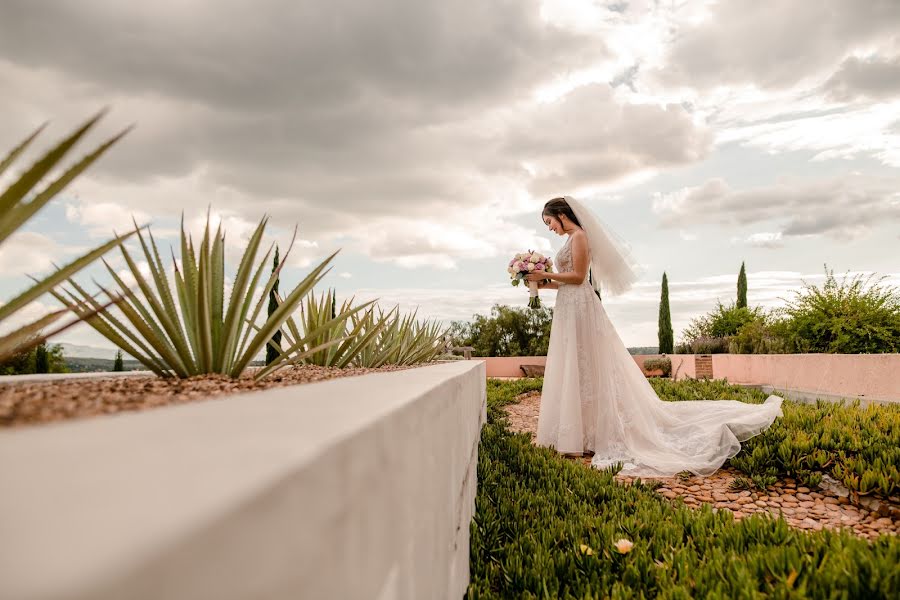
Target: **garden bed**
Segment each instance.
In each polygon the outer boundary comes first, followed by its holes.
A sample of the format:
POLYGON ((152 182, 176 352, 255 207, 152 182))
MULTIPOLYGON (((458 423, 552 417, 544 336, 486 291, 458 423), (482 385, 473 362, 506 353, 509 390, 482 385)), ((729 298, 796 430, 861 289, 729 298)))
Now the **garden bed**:
MULTIPOLYGON (((854 506, 848 495, 840 495, 832 491, 806 487, 792 478, 777 481, 763 490, 752 489, 746 482, 746 475, 734 468, 726 467, 709 477, 685 476, 655 479, 659 484, 656 492, 671 500, 679 499, 688 506, 695 508, 707 503, 718 510, 729 510, 737 521, 754 514, 770 514, 776 517, 781 516, 792 527, 809 530, 849 528, 859 536, 870 538, 880 535, 900 533, 900 504, 893 502, 884 503, 886 509, 883 514, 862 506, 854 506)), ((517 402, 503 407, 508 417, 510 432, 530 434, 533 440, 536 433, 540 399, 540 394, 533 391, 517 396, 517 402)), ((617 475, 617 482, 628 484, 634 482, 633 478, 617 475)), ((591 458, 578 459, 589 467, 591 458)))
POLYGON ((540 381, 488 382, 489 422, 483 433, 479 460, 477 508, 472 530, 472 580, 468 598, 545 597, 566 598, 711 597, 722 598, 813 597, 890 598, 900 586, 900 537, 884 534, 865 541, 845 530, 801 531, 768 514, 751 514, 736 520, 731 510, 719 510, 699 501, 695 510, 682 501, 666 499, 657 485, 639 481, 624 486, 610 470, 598 471, 533 445, 528 436, 509 432, 503 406, 516 402, 517 395, 540 389, 540 381))
POLYGON ((375 372, 390 372, 414 367, 385 366, 377 369, 363 368, 331 368, 306 365, 282 369, 259 381, 252 379, 252 372, 238 379, 217 375, 194 377, 187 379, 166 379, 151 375, 144 377, 118 377, 112 374, 102 378, 61 378, 51 381, 16 381, 16 377, 0 378, 0 427, 13 427, 130 411, 141 411, 169 405, 207 400, 232 394, 314 382, 343 377, 359 376, 375 372))

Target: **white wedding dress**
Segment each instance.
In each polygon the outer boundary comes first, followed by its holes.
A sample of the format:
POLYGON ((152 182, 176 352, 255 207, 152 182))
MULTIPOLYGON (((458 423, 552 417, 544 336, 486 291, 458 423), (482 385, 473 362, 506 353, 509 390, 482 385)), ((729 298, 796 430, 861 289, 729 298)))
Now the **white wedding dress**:
MULTIPOLYGON (((605 468, 615 463, 623 463, 623 474, 645 477, 664 477, 687 470, 701 476, 712 474, 740 450, 740 443, 768 428, 781 413, 782 398, 771 395, 764 404, 750 404, 732 400, 667 402, 660 400, 619 337, 588 279, 579 285, 560 283, 555 306, 540 407, 537 443, 564 453, 593 452, 592 466, 605 468)), ((559 272, 573 271, 570 237, 557 255, 555 263, 559 272)))

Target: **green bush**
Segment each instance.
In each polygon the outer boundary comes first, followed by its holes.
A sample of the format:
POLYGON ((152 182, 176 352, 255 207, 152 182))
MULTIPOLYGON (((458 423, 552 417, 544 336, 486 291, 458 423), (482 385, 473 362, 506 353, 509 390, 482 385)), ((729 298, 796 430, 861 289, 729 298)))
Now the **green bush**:
POLYGON ((643 365, 644 369, 650 371, 661 370, 663 377, 671 377, 671 370, 672 366, 671 361, 668 357, 659 357, 657 358, 649 358, 644 360, 643 365))
POLYGON ((787 344, 783 336, 779 334, 768 321, 768 319, 759 319, 747 323, 742 326, 736 335, 732 336, 728 342, 728 352, 735 354, 773 354, 786 352, 787 344))
POLYGON ((482 357, 505 356, 546 356, 548 349, 551 323, 553 314, 552 309, 545 307, 537 309, 499 305, 493 305, 490 316, 475 315, 472 322, 459 321, 452 323, 449 334, 454 346, 470 346, 474 348, 473 355, 482 357))
POLYGON ((673 506, 642 483, 626 487, 615 482, 611 471, 598 472, 559 457, 555 452, 532 446, 527 436, 507 432, 498 407, 513 400, 527 386, 488 381, 489 422, 483 430, 478 463, 478 490, 475 515, 471 528, 471 582, 468 599, 511 598, 766 598, 889 598, 900 588, 900 539, 886 535, 870 543, 843 532, 804 533, 792 529, 783 521, 755 515, 736 524, 728 511, 690 510, 679 502, 673 506), (622 554, 613 546, 622 537, 634 543, 632 551, 622 554))
POLYGON ((826 267, 826 280, 821 287, 805 283, 803 289, 796 292, 794 297, 781 312, 782 319, 776 326, 776 330, 786 341, 789 352, 806 353, 891 353, 900 352, 900 288, 882 285, 883 278, 876 279, 872 276, 846 276, 839 282, 826 267))
POLYGON ((63 353, 62 346, 58 344, 42 344, 19 352, 0 361, 0 375, 14 375, 44 373, 69 373, 63 353), (46 366, 42 367, 38 365, 38 356, 41 346, 45 352, 46 366))
POLYGON ((759 307, 750 308, 744 307, 739 307, 735 304, 724 305, 718 301, 716 308, 708 314, 692 320, 683 333, 684 341, 690 341, 702 337, 725 338, 735 335, 746 324, 756 320, 761 320, 765 318, 765 312, 759 307))
MULTIPOLYGON (((858 402, 802 404, 786 401, 783 405, 783 415, 767 430, 743 444, 741 452, 729 461, 730 465, 746 473, 760 487, 764 487, 780 477, 793 477, 808 485, 817 485, 826 472, 859 495, 876 494, 887 496, 900 491, 900 405, 871 405, 862 409, 858 402)), ((675 382, 655 379, 650 381, 660 398, 671 401, 729 399, 758 403, 764 401, 767 394, 755 389, 732 385, 723 380, 675 382)))

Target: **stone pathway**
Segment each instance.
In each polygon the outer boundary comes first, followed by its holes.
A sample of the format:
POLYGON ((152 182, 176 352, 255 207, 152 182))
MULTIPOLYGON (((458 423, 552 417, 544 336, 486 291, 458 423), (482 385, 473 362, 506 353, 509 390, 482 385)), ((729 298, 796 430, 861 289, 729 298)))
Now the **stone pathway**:
MULTIPOLYGON (((732 512, 737 521, 754 514, 770 514, 776 517, 782 516, 789 525, 804 530, 849 528, 859 536, 870 539, 879 535, 900 533, 900 503, 896 497, 890 502, 884 502, 874 510, 870 507, 854 505, 847 496, 819 488, 812 490, 789 478, 780 481, 766 490, 732 490, 732 484, 741 474, 734 469, 724 468, 709 477, 673 477, 656 479, 662 484, 656 491, 670 500, 680 498, 688 506, 696 508, 703 504, 710 504, 717 510, 727 510, 732 512)), ((537 427, 540 398, 539 392, 530 392, 520 396, 518 403, 505 406, 511 431, 531 434, 533 440, 537 427)), ((622 476, 616 476, 621 483, 630 484, 633 478, 622 476)), ((578 458, 581 463, 590 466, 590 458, 578 458)))

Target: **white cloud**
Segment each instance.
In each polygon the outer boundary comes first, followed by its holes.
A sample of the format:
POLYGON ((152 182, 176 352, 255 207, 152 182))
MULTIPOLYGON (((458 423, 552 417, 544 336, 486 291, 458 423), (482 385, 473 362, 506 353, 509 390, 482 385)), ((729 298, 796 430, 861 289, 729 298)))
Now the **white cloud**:
POLYGON ((112 238, 114 233, 120 235, 134 229, 135 220, 139 226, 147 224, 151 219, 146 212, 138 210, 130 210, 120 204, 112 202, 102 202, 96 203, 78 202, 66 204, 66 217, 70 222, 84 227, 90 237, 97 238, 112 238))
MULTIPOLYGON (((876 227, 900 220, 900 195, 897 178, 868 176, 850 174, 844 177, 807 181, 783 181, 774 185, 744 190, 733 190, 723 179, 712 179, 697 187, 687 188, 668 194, 656 194, 652 207, 664 226, 683 226, 691 224, 706 223, 741 226, 770 221, 782 222, 782 230, 769 235, 792 236, 826 235, 840 239, 851 239, 867 233, 876 227)), ((753 238, 750 242, 760 242, 761 238, 753 238)))
POLYGON ((854 56, 847 58, 825 84, 825 90, 832 97, 840 101, 850 101, 863 97, 879 99, 897 98, 900 94, 900 55, 891 58, 875 56, 861 58, 854 56))
POLYGON ((782 248, 784 245, 781 232, 759 232, 750 235, 746 240, 751 246, 772 249, 782 248))
POLYGON ((853 0, 823 0, 816 2, 773 0, 763 3, 752 0, 730 0, 707 4, 709 12, 706 19, 680 27, 675 35, 663 78, 697 88, 714 88, 718 86, 749 83, 760 88, 790 88, 807 78, 817 79, 827 73, 853 49, 887 44, 897 31, 897 24, 900 20, 900 5, 892 0, 869 0, 861 3, 853 0))
POLYGON ((77 254, 81 249, 61 245, 46 235, 35 232, 22 231, 13 234, 0 245, 0 275, 11 276, 31 275, 36 276, 43 272, 51 270, 54 263, 60 267, 77 254))

